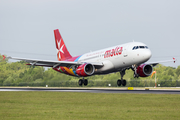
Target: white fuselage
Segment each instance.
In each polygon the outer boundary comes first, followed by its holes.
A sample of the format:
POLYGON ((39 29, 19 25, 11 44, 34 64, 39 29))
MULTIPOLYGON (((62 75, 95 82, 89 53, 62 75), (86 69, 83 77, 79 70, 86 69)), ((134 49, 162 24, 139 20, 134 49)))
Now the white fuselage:
POLYGON ((140 42, 132 42, 120 45, 96 51, 84 54, 79 58, 78 62, 85 62, 89 63, 102 62, 104 66, 95 70, 95 74, 103 74, 120 71, 124 69, 132 67, 132 65, 139 65, 145 62, 150 59, 151 55, 151 52, 146 45, 140 42))

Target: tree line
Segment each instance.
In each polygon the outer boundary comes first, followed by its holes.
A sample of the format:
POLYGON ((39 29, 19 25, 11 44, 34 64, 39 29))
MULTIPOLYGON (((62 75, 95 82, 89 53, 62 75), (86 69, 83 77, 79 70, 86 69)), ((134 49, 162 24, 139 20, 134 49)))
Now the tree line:
MULTIPOLYGON (((26 65, 27 63, 23 61, 13 62, 9 62, 7 59, 3 60, 3 58, 0 54, 0 86, 43 86, 47 85, 53 87, 78 87, 78 83, 77 83, 80 78, 67 75, 55 71, 51 68, 45 69, 44 67, 36 66, 30 66, 26 65)), ((160 84, 162 88, 163 87, 180 87, 180 66, 176 67, 178 68, 164 66, 160 64, 153 69, 156 70, 156 74, 157 84, 160 84)), ((88 85, 89 87, 94 86, 107 86, 111 83, 111 86, 117 86, 116 83, 117 80, 120 79, 120 75, 117 71, 117 73, 113 73, 105 75, 97 75, 88 77, 89 82, 88 85)), ((134 78, 133 75, 134 74, 132 70, 126 70, 126 73, 124 77, 127 81, 127 85, 125 86, 139 87, 143 87, 154 86, 154 83, 155 77, 154 75, 151 79, 151 76, 143 78, 144 77, 134 78)))

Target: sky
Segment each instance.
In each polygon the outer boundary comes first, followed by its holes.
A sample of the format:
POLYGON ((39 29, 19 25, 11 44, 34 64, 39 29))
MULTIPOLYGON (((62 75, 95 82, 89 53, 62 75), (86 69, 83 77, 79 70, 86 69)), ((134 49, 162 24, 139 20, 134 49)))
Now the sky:
POLYGON ((154 62, 158 61, 169 60, 174 57, 177 59, 176 63, 171 62, 162 64, 166 66, 176 67, 180 65, 180 13, 180 0, 27 0, 0 0, 0 54, 4 54, 8 56, 24 58, 51 60, 57 60, 54 35, 53 30, 58 28, 68 49, 72 56, 80 55, 84 53, 101 49, 134 41, 145 43, 148 46, 152 53, 152 58, 147 62, 154 62))

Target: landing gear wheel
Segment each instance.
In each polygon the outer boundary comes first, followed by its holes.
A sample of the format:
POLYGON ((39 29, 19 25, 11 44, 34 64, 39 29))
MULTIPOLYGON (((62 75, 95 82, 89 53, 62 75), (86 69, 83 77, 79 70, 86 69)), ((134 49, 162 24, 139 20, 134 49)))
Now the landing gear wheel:
POLYGON ((126 86, 126 80, 122 80, 122 85, 125 86, 126 86))
POLYGON ((117 80, 117 85, 120 86, 121 86, 121 80, 117 80))
POLYGON ((83 82, 83 80, 81 78, 78 82, 79 86, 82 86, 83 82))
POLYGON ((88 80, 86 79, 84 79, 84 84, 85 86, 88 85, 88 80))
POLYGON ((136 78, 136 75, 134 73, 134 78, 136 78))
POLYGON ((139 76, 139 75, 134 73, 134 78, 138 78, 139 76))
POLYGON ((121 86, 122 83, 122 86, 126 86, 126 80, 123 79, 123 77, 125 74, 126 69, 125 69, 121 71, 120 70, 121 80, 118 80, 117 83, 118 86, 121 86))

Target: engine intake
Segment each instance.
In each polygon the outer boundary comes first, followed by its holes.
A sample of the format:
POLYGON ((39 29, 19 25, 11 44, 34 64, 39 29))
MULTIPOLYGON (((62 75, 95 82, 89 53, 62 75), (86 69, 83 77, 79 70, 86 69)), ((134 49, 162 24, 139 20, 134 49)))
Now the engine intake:
POLYGON ((138 66, 136 73, 137 74, 141 77, 146 77, 151 75, 153 71, 153 69, 151 65, 145 64, 141 64, 143 65, 138 66))
POLYGON ((83 64, 77 67, 76 72, 77 75, 84 77, 89 76, 93 74, 95 69, 93 65, 89 63, 84 63, 86 64, 83 64))

